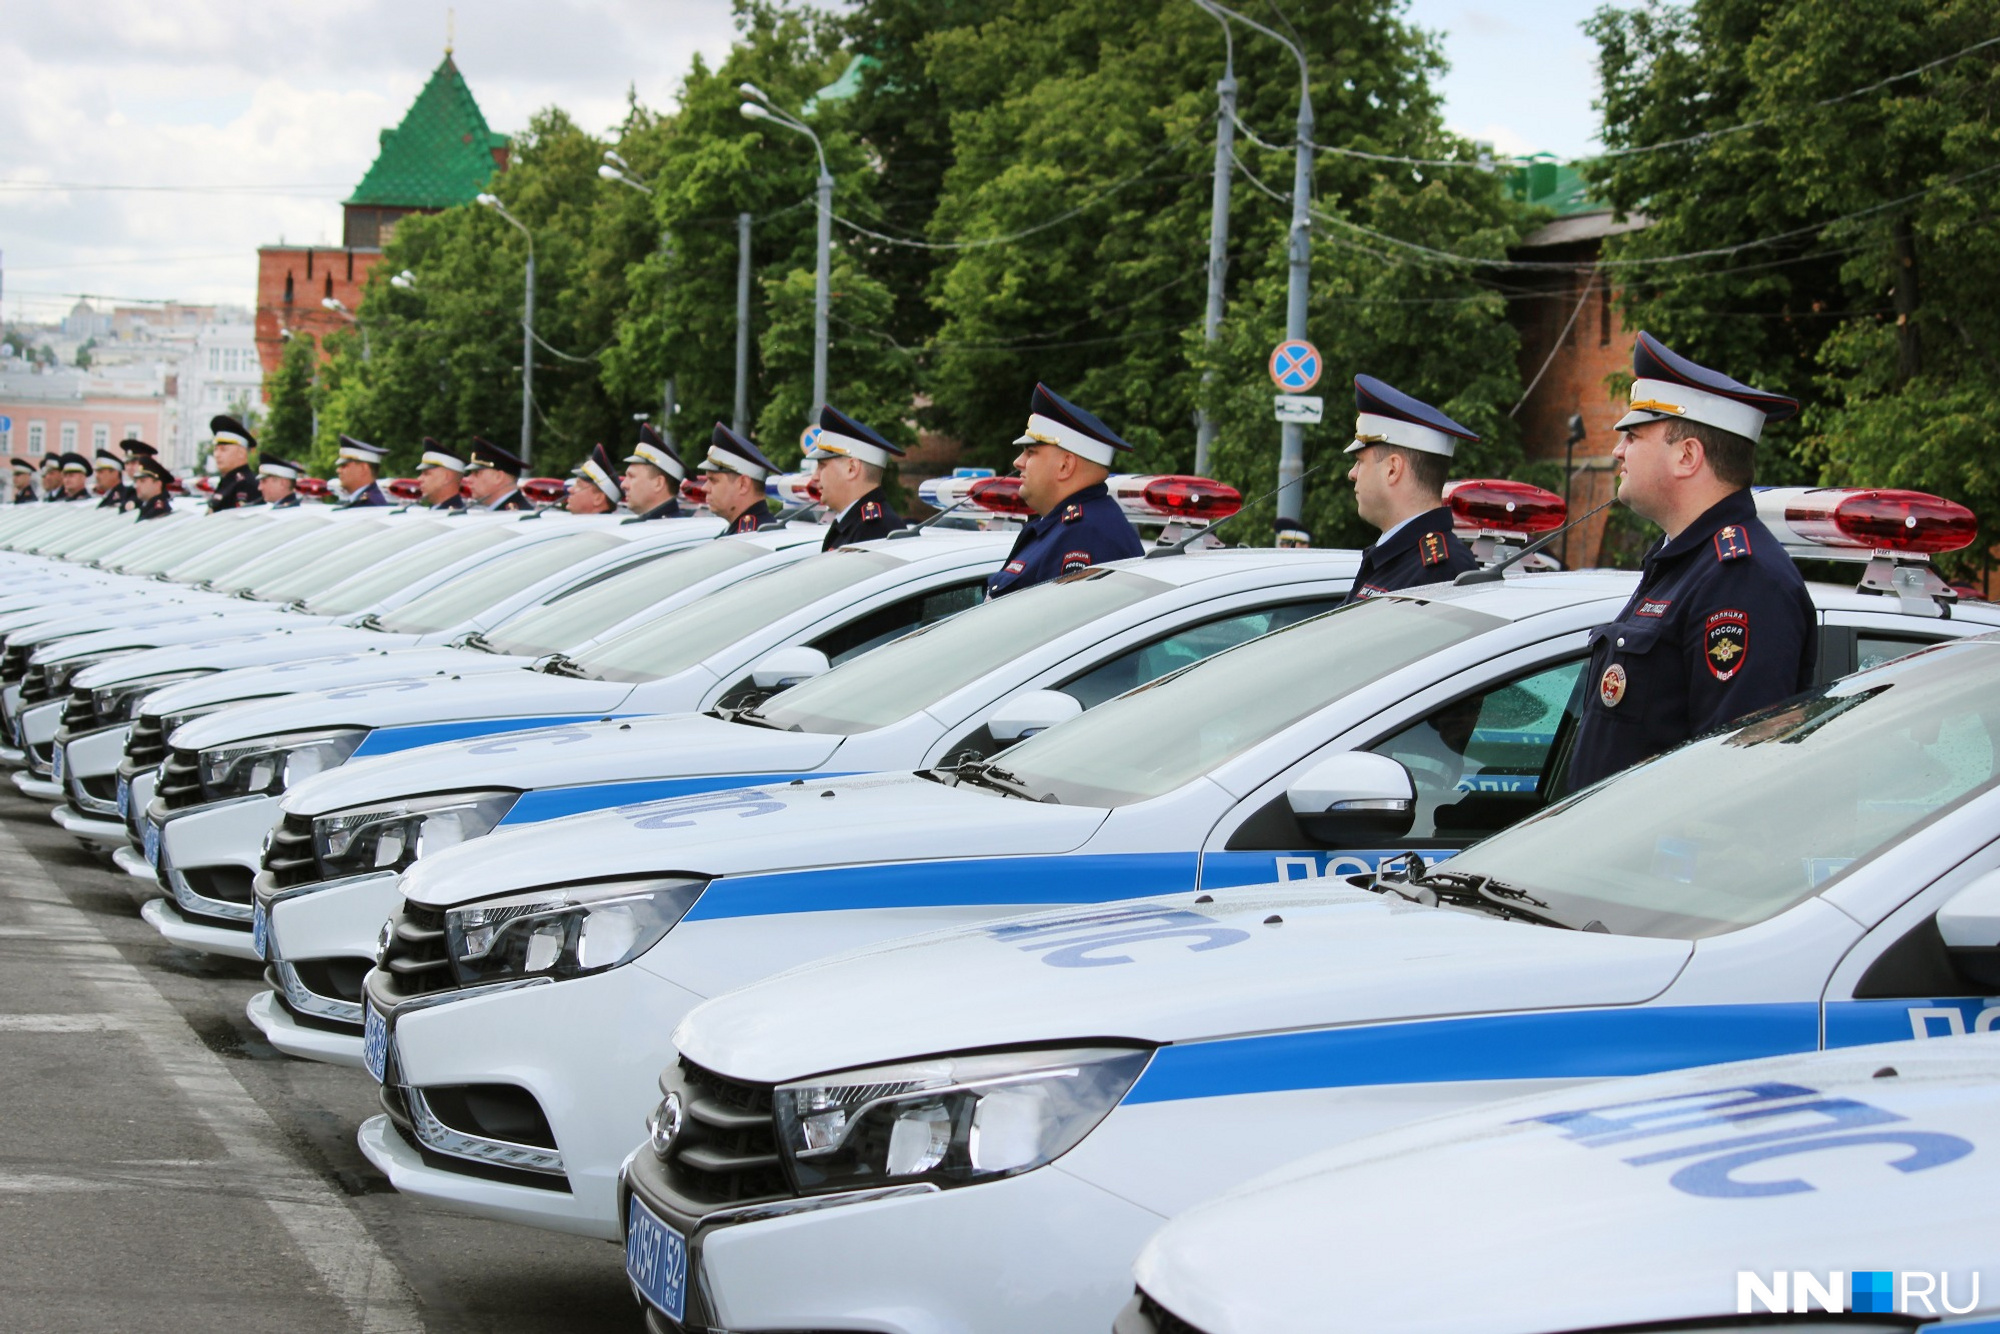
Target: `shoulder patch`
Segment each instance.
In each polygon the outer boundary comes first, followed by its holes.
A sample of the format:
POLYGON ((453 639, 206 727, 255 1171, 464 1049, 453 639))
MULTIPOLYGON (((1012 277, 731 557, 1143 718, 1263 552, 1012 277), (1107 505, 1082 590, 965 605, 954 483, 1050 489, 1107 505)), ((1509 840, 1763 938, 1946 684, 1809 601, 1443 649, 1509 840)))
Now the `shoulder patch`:
POLYGON ((863 504, 861 518, 865 521, 871 521, 880 519, 882 515, 880 503, 869 501, 863 504))
POLYGON ((1418 547, 1419 559, 1424 566, 1429 567, 1445 563, 1449 558, 1450 553, 1444 535, 1435 531, 1422 533, 1418 547))
POLYGON ((1093 558, 1090 552, 1078 550, 1066 552, 1062 556, 1060 564, 1061 572, 1066 574, 1087 568, 1093 563, 1093 558))
POLYGON ((1084 516, 1084 508, 1080 502, 1071 501, 1065 505, 1061 515, 1060 521, 1065 524, 1080 521, 1084 516))
POLYGON ((1718 530, 1714 537, 1715 552, 1719 562, 1727 562, 1748 557, 1751 553, 1747 532, 1741 526, 1729 525, 1718 530))
POLYGON ((1713 677, 1719 681, 1727 682, 1740 671, 1747 657, 1750 635, 1749 618, 1745 611, 1733 608, 1716 611, 1707 617, 1704 634, 1704 657, 1713 677))

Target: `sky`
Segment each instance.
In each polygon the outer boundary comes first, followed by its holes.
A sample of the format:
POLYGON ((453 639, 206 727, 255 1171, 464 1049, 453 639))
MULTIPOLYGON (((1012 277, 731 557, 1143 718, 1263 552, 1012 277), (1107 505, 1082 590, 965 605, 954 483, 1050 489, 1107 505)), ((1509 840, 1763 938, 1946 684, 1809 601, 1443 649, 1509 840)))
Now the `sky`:
MULTIPOLYGON (((511 132, 541 107, 557 103, 593 130, 618 123, 630 88, 648 105, 665 106, 695 55, 717 60, 733 38, 729 0, 461 0, 453 6, 422 0, 92 0, 89 4, 12 5, 0 41, 0 242, 6 318, 42 321, 58 317, 86 292, 101 306, 128 297, 251 305, 259 244, 340 243, 340 201, 373 161, 380 129, 396 124, 443 54, 449 23, 455 58, 493 128, 511 132)), ((1587 152, 1595 129, 1593 51, 1576 27, 1598 0, 1411 0, 1410 19, 1440 33, 1453 68, 1443 85, 1450 128, 1509 152, 1587 152)))

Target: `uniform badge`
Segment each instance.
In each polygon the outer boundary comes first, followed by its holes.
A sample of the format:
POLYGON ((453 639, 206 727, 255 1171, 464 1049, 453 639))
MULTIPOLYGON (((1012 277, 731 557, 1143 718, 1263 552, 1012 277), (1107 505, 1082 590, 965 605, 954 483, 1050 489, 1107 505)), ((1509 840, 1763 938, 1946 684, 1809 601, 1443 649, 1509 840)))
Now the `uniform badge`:
POLYGON ((1084 511, 1082 505, 1076 502, 1070 502, 1065 507, 1062 513, 1060 521, 1064 523, 1070 523, 1078 521, 1084 517, 1084 511))
POLYGON ((1623 700, 1627 687, 1627 673, 1622 664, 1614 663, 1607 667, 1600 680, 1599 689, 1600 701, 1606 709, 1614 708, 1623 700))
POLYGON ((1739 526, 1729 525, 1718 530, 1713 539, 1718 562, 1726 562, 1750 556, 1751 552, 1746 531, 1739 526))
POLYGON ((1749 630, 1747 612, 1735 609, 1723 609, 1713 613, 1707 618, 1704 636, 1704 656, 1709 670, 1717 681, 1729 681, 1739 672, 1747 658, 1749 630))
POLYGON ((860 517, 865 521, 880 520, 882 513, 881 508, 878 502, 869 501, 864 503, 860 517))
POLYGON ((1004 567, 1002 573, 1012 575, 1017 575, 1023 572, 1025 568, 1025 563, 1018 560, 1007 562, 1004 567))
POLYGON ((1422 534, 1419 543, 1419 559, 1425 567, 1435 566, 1443 563, 1449 559, 1449 551, 1443 535, 1433 530, 1422 534))
POLYGON ((1084 551, 1071 551, 1063 554, 1060 567, 1063 573, 1070 573, 1087 568, 1093 563, 1091 553, 1084 551))
POLYGON ((1639 617, 1657 618, 1663 616, 1671 604, 1671 599, 1644 599, 1637 607, 1634 614, 1639 617))

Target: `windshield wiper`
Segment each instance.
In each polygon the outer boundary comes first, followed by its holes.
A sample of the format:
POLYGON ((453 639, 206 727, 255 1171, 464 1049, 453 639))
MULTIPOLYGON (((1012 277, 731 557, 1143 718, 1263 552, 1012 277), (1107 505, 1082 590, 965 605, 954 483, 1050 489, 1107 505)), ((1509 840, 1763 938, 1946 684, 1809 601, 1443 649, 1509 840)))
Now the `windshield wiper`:
POLYGON ((370 612, 354 623, 355 628, 373 631, 382 631, 383 625, 379 615, 370 612))
POLYGON ((539 660, 533 665, 534 669, 545 674, 581 679, 591 679, 575 660, 562 653, 553 653, 539 660))
POLYGON ((459 638, 452 646, 492 654, 498 651, 491 642, 481 632, 473 631, 459 638))
POLYGON ((975 762, 959 766, 956 772, 962 781, 971 781, 1011 796, 1030 801, 1060 804, 1054 794, 1037 794, 1017 776, 991 762, 975 762))
POLYGON ((801 724, 781 725, 760 715, 755 704, 737 708, 718 706, 710 715, 726 722, 747 724, 772 730, 780 730, 797 733, 804 730, 801 724))
POLYGON ((1550 907, 1545 901, 1489 877, 1440 869, 1408 882, 1378 883, 1378 888, 1410 898, 1417 897, 1395 887, 1397 883, 1406 883, 1421 893, 1427 892, 1436 902, 1468 906, 1504 917, 1567 930, 1579 929, 1542 911, 1550 907))

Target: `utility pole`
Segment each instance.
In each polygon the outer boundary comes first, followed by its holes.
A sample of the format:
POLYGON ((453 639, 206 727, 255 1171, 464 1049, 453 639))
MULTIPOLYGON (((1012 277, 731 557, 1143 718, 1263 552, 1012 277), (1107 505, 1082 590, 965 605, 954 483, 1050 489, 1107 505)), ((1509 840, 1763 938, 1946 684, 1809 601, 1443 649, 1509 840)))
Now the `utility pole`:
POLYGON ((740 434, 747 433, 749 417, 750 304, 751 278, 751 236, 752 214, 740 211, 737 221, 739 249, 737 281, 737 305, 735 391, 732 424, 734 430, 740 434))
POLYGON ((527 256, 524 292, 522 390, 522 415, 520 433, 520 456, 525 464, 531 459, 533 438, 532 387, 534 356, 533 320, 534 316, 535 262, 532 234, 527 227, 509 212, 497 196, 489 193, 477 195, 476 202, 492 210, 522 233, 527 243, 527 256))
MULTIPOLYGON (((1209 242, 1207 307, 1204 329, 1204 342, 1211 350, 1218 338, 1224 313, 1230 192, 1233 174, 1233 145, 1237 97, 1237 85, 1233 70, 1233 36, 1226 19, 1214 14, 1222 24, 1225 37, 1225 71, 1217 86, 1219 103, 1209 242)), ((1217 430, 1205 407, 1198 407, 1194 472, 1205 476, 1209 473, 1211 446, 1217 430)), ((1204 399, 1214 371, 1205 368, 1201 377, 1204 399)))
POLYGON ((830 260, 833 192, 834 183, 819 136, 799 119, 778 109, 762 91, 752 84, 742 83, 738 89, 745 97, 755 99, 740 104, 740 113, 747 119, 771 122, 807 137, 813 142, 820 169, 817 184, 818 213, 813 398, 810 420, 817 420, 820 409, 826 405, 828 369, 828 329, 830 314, 830 260))
POLYGON ((676 378, 670 375, 665 381, 663 398, 664 408, 660 434, 670 449, 675 447, 673 424, 677 406, 676 378))

